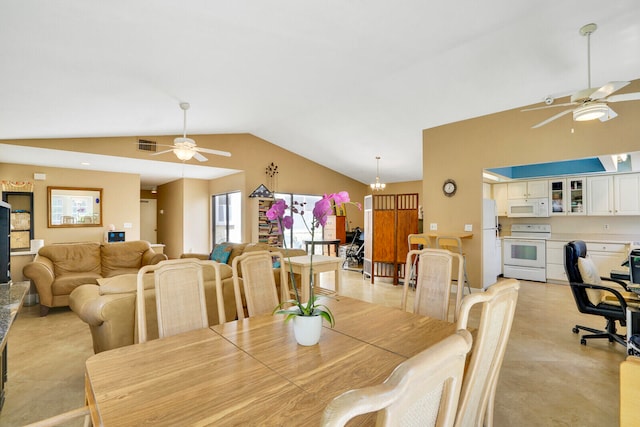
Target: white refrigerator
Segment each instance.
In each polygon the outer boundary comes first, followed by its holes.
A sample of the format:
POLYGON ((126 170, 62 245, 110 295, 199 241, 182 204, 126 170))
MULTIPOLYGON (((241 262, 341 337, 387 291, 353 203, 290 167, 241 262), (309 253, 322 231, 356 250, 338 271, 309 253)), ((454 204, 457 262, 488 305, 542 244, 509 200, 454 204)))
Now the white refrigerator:
POLYGON ((501 242, 498 235, 498 220, 495 200, 489 199, 483 199, 482 230, 482 264, 483 290, 496 282, 498 277, 501 272, 502 254, 501 242))

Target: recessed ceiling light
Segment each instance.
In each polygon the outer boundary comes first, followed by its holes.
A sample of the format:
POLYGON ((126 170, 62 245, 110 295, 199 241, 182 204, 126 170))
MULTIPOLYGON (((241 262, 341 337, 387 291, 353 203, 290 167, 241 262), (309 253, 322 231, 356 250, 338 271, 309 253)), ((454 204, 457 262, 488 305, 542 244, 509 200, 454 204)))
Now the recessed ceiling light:
POLYGON ((81 162, 81 165, 85 166, 89 166, 92 164, 88 162, 81 162))

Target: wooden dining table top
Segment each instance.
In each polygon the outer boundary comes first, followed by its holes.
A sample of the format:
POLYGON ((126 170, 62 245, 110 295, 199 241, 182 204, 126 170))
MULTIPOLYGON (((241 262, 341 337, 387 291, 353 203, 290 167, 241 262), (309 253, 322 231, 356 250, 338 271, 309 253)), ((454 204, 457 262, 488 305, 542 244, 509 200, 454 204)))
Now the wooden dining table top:
MULTIPOLYGON (((381 383, 403 361, 455 332, 455 324, 345 297, 326 300, 336 319, 335 328, 324 327, 319 344, 307 347, 298 345, 295 340, 291 323, 284 323, 282 316, 262 315, 116 349, 94 355, 86 361, 86 392, 94 425, 114 426, 131 425, 318 425, 324 408, 336 396, 348 390, 381 383)), ((373 420, 373 416, 363 416, 359 422, 367 424, 373 420)))

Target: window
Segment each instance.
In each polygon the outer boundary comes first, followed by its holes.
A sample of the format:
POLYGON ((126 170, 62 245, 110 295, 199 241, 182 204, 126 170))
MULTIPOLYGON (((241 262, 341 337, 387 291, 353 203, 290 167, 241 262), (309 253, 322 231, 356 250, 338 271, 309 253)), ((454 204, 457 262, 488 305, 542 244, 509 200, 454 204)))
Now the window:
POLYGON ((214 244, 225 242, 229 242, 242 243, 242 219, 241 196, 241 192, 233 192, 213 196, 212 204, 213 206, 213 240, 214 244))
MULTIPOLYGON (((300 211, 300 204, 303 204, 304 216, 304 223, 298 213, 293 215, 294 222, 292 230, 284 230, 284 236, 287 248, 300 248, 304 249, 305 246, 303 242, 306 240, 311 240, 311 235, 304 224, 311 226, 313 217, 312 213, 315 203, 321 199, 321 196, 309 195, 302 195, 282 193, 275 193, 275 199, 284 199, 288 206, 292 206, 294 202, 298 203, 297 207, 300 211)), ((322 240, 322 229, 320 228, 315 230, 315 240, 322 240)))

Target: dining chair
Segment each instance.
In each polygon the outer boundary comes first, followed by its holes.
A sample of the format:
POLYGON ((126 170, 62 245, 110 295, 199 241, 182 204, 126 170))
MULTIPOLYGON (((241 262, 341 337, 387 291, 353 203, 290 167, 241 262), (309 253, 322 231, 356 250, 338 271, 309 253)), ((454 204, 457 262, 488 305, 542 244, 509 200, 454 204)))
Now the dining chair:
POLYGON ((280 289, 282 299, 288 299, 288 292, 282 252, 260 251, 246 252, 234 258, 232 262, 233 281, 238 315, 238 319, 245 319, 245 312, 243 302, 243 295, 246 302, 247 313, 249 317, 261 314, 270 314, 280 302, 274 274, 274 268, 279 270, 280 289))
POLYGON ((88 427, 92 425, 89 408, 87 405, 83 407, 74 409, 33 423, 23 426, 24 427, 49 427, 67 425, 71 421, 84 415, 84 421, 83 426, 88 427))
POLYGON ((512 325, 520 284, 516 279, 503 280, 491 286, 484 292, 472 294, 464 297, 459 313, 457 324, 457 329, 467 329, 470 311, 477 304, 482 304, 479 327, 477 328, 470 358, 463 381, 462 389, 455 423, 456 427, 480 427, 484 426, 489 427, 493 425, 493 413, 495 393, 499 374, 512 325))
POLYGON ((466 357, 472 344, 471 334, 465 330, 461 330, 399 364, 382 384, 359 389, 350 390, 334 398, 325 409, 320 426, 329 427, 343 426, 354 417, 362 414, 378 412, 376 426, 413 426, 420 427, 439 426, 444 427, 453 425, 461 388, 462 379, 466 357))
MULTIPOLYGON (((463 277, 461 255, 442 249, 410 250, 407 255, 405 267, 405 275, 401 305, 402 310, 407 310, 408 291, 411 283, 415 283, 415 292, 413 308, 414 313, 443 320, 449 320, 449 311, 453 270, 453 260, 458 259, 458 280, 463 277), (415 258, 417 272, 412 274, 412 266, 415 258)), ((455 302, 454 322, 457 318, 457 312, 461 302, 463 291, 462 287, 458 286, 455 302)))
MULTIPOLYGON (((138 330, 138 342, 142 343, 147 341, 147 322, 145 298, 145 274, 153 272, 158 332, 159 339, 165 337, 200 328, 205 328, 209 326, 204 289, 203 273, 202 269, 204 264, 214 262, 188 258, 183 259, 166 260, 154 265, 148 265, 141 268, 137 275, 137 295, 136 299, 138 330)), ((219 305, 222 300, 222 291, 221 287, 216 290, 219 305)))

